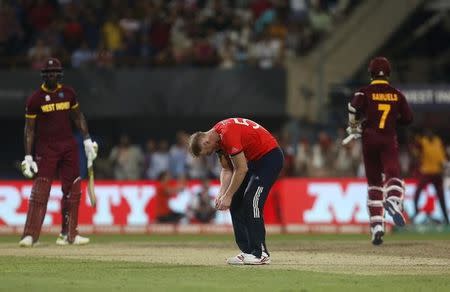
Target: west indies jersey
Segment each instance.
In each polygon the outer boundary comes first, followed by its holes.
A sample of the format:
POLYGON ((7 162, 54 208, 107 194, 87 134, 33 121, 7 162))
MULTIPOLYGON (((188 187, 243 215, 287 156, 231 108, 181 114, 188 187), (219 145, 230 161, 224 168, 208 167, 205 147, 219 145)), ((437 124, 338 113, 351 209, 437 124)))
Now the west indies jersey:
POLYGON ((389 85, 388 81, 382 80, 373 80, 371 84, 357 91, 352 99, 351 104, 361 116, 360 118, 363 120, 363 129, 372 129, 379 133, 386 134, 395 134, 396 132, 397 123, 408 124, 413 120, 413 114, 404 96, 400 91, 389 85))
POLYGON ((245 156, 248 161, 257 160, 273 149, 278 147, 278 144, 275 138, 264 128, 255 122, 248 119, 240 118, 228 118, 230 119, 223 120, 217 123, 213 128, 219 134, 220 138, 219 144, 222 151, 229 155, 235 155, 243 151, 245 156))
POLYGON ((29 97, 26 103, 26 118, 31 118, 36 119, 36 130, 35 128, 36 141, 44 142, 57 141, 69 139, 73 139, 72 126, 70 116, 70 111, 78 107, 75 91, 70 87, 59 84, 55 90, 49 90, 43 85, 29 97))

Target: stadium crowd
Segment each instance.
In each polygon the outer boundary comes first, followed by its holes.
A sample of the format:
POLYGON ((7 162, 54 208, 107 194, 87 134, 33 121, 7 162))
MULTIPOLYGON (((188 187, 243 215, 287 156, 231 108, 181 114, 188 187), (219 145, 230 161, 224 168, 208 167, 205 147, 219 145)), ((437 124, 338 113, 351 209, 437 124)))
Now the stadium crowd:
MULTIPOLYGON (((96 164, 99 177, 126 180, 148 179, 157 180, 163 175, 168 175, 173 178, 211 179, 218 178, 220 173, 220 166, 215 155, 205 158, 194 158, 187 152, 187 143, 189 134, 180 130, 176 135, 175 142, 171 146, 167 140, 160 140, 148 139, 143 147, 132 143, 127 135, 122 135, 118 144, 114 146, 108 156, 100 157, 96 164)), ((335 131, 326 130, 302 129, 302 135, 296 135, 286 128, 276 135, 285 155, 285 163, 282 176, 319 177, 364 177, 364 167, 362 161, 362 150, 360 140, 354 141, 345 146, 340 145, 346 134, 344 129, 340 128, 335 131)), ((417 176, 419 158, 417 153, 416 142, 420 135, 415 135, 400 145, 400 159, 402 175, 406 177, 417 176)), ((447 148, 447 155, 450 156, 450 144, 447 148)))
POLYGON ((119 0, 105 1, 99 0, 1 0, 0 5, 0 66, 7 67, 29 66, 37 70, 48 56, 59 57, 67 67, 68 63, 74 68, 90 67, 107 68, 122 66, 212 66, 228 68, 249 64, 263 68, 269 68, 282 65, 282 57, 287 54, 304 54, 332 30, 333 26, 343 18, 358 1, 350 0, 132 0, 125 1, 119 0))

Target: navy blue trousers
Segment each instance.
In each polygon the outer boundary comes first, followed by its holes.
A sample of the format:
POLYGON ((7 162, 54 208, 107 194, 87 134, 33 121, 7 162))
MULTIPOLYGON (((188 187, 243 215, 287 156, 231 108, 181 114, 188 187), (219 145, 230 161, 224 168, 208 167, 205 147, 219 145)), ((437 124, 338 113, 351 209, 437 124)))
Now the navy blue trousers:
POLYGON ((263 209, 270 190, 278 177, 283 166, 284 158, 281 148, 275 148, 256 161, 252 161, 248 162, 248 172, 243 182, 238 190, 233 197, 230 208, 235 239, 238 246, 242 252, 254 254, 255 256, 260 257, 263 250, 269 255, 265 241, 266 233, 263 216, 263 209))

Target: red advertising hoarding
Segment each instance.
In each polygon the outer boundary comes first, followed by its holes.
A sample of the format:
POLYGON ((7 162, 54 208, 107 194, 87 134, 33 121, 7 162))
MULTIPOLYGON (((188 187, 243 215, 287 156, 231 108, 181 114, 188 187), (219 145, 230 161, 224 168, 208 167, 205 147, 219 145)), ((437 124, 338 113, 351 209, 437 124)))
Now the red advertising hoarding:
MULTIPOLYGON (((297 233, 302 232, 359 233, 368 231, 368 217, 366 203, 367 186, 364 180, 356 179, 313 179, 285 178, 278 181, 271 191, 264 210, 264 218, 270 232, 288 232, 297 233)), ((95 209, 91 207, 86 194, 86 182, 83 183, 83 192, 80 209, 79 222, 81 231, 88 232, 230 232, 231 219, 228 211, 219 211, 209 225, 200 225, 186 218, 177 226, 155 224, 155 197, 158 183, 149 181, 129 182, 107 181, 97 181, 96 185, 97 205, 95 209)), ((28 201, 31 190, 31 181, 0 181, 0 232, 7 233, 21 232, 25 220, 28 201)), ((59 184, 54 183, 52 188, 44 221, 44 231, 58 232, 61 222, 60 209, 61 189, 59 184)), ((191 181, 169 200, 169 207, 176 212, 185 213, 202 186, 196 181, 191 181)), ((423 215, 427 214, 439 220, 442 216, 434 194, 434 188, 429 186, 422 195, 419 205, 423 215)), ((415 189, 415 181, 406 181, 405 212, 411 216, 413 209, 413 196, 415 189)), ((218 193, 218 184, 214 181, 208 191, 212 201, 218 193)), ((448 189, 445 196, 450 199, 448 189)))

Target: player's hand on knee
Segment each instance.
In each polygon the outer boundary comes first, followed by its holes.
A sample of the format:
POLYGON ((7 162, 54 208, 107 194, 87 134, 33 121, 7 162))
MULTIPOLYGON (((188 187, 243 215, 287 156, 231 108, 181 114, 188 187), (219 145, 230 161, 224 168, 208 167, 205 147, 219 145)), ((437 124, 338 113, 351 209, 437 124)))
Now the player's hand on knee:
POLYGON ((21 169, 24 176, 28 178, 33 178, 33 177, 38 171, 37 163, 34 161, 32 156, 30 155, 26 155, 24 158, 24 159, 21 164, 21 169))
POLYGON ((84 140, 84 146, 87 159, 91 161, 95 160, 97 156, 98 150, 98 144, 89 138, 84 140))

